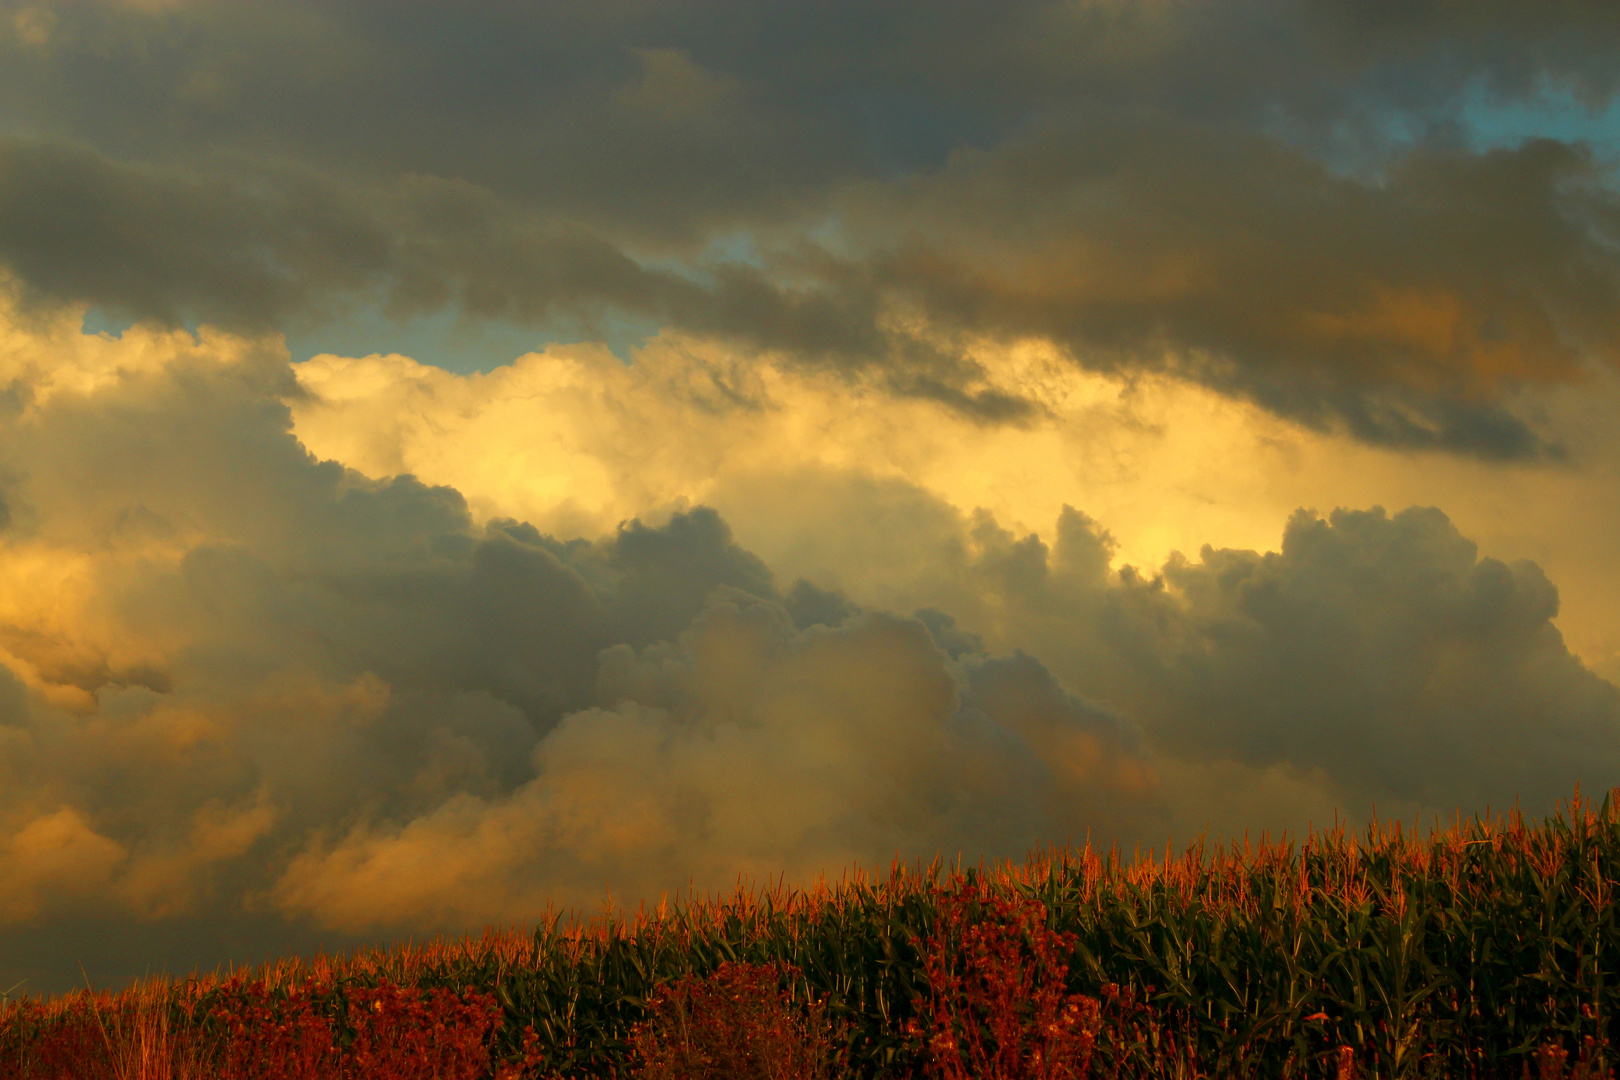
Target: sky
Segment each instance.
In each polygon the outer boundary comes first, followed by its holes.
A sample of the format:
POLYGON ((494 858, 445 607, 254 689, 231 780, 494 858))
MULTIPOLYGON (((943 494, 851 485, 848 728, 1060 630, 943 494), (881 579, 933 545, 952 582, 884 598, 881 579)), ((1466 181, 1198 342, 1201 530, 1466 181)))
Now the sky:
POLYGON ((307 951, 531 923, 552 910, 595 912, 777 880, 799 885, 901 860, 996 860, 1067 842, 1138 851, 1390 817, 1426 823, 1517 805, 1532 813, 1620 784, 1620 105, 1620 7, 1572 0, 1139 0, 757 3, 0 0, 0 987, 42 993, 307 951))

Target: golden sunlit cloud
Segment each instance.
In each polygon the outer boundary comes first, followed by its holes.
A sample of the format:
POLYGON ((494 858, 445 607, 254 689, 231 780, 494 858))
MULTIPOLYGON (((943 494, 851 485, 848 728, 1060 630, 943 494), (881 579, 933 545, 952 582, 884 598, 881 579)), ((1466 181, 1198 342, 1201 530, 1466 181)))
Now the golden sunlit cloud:
POLYGON ((1559 621, 1575 650, 1594 665, 1614 661, 1620 598, 1603 539, 1620 521, 1607 511, 1620 448, 1600 418, 1620 404, 1620 381, 1603 373, 1532 399, 1532 408, 1555 413, 1572 440, 1572 464, 1504 466, 1436 455, 1415 456, 1300 427, 1218 394, 1164 377, 1118 378, 1072 370, 1035 342, 986 362, 993 383, 1041 401, 1043 414, 1019 425, 983 425, 933 401, 900 401, 839 379, 746 362, 714 344, 665 335, 651 341, 627 364, 599 346, 555 346, 483 375, 461 376, 396 355, 349 358, 325 355, 295 366, 306 396, 293 403, 295 433, 318 456, 335 458, 372 475, 407 473, 460 490, 479 518, 515 517, 561 535, 597 536, 632 518, 657 519, 675 509, 704 503, 719 508, 745 545, 783 573, 849 589, 862 601, 902 608, 930 602, 893 589, 914 561, 913 537, 895 538, 891 522, 856 497, 938 501, 936 512, 968 516, 981 508, 1015 529, 1046 535, 1064 504, 1083 507, 1114 535, 1116 563, 1152 569, 1176 551, 1195 553, 1204 545, 1264 550, 1277 544, 1281 523, 1297 508, 1439 505, 1492 556, 1534 559, 1567 586, 1559 621))
MULTIPOLYGON (((8 460, 31 463, 7 485, 6 661, 32 741, 14 745, 14 921, 31 920, 53 892, 149 919, 189 913, 223 898, 353 933, 519 919, 552 903, 584 903, 607 882, 624 898, 724 885, 738 873, 806 875, 949 844, 1002 855, 1075 826, 1122 839, 1210 824, 1209 793, 1246 776, 1244 814, 1281 827, 1335 804, 1431 807, 1501 783, 1490 757, 1455 761, 1447 782, 1320 750, 1334 723, 1278 741, 1267 714, 1356 707, 1390 714, 1402 739, 1440 738, 1492 668, 1492 699, 1533 702, 1578 741, 1616 720, 1614 692, 1548 638, 1555 596, 1537 568, 1484 560, 1438 511, 1293 516, 1281 554, 1251 555, 1242 538, 1274 535, 1301 483, 1417 485, 1434 465, 1317 434, 1184 383, 1074 374, 1031 346, 984 365, 985 377, 1039 393, 1043 414, 1020 425, 983 425, 949 407, 738 358, 695 339, 657 338, 626 364, 599 347, 555 347, 485 375, 459 376, 397 356, 287 362, 271 343, 135 329, 119 338, 12 322, 7 360, 30 395, 7 435, 8 460), (1351 688, 1352 671, 1279 669, 1288 650, 1310 640, 1412 670, 1351 688), (1344 558, 1367 565, 1359 593, 1326 578, 1344 558), (1408 677, 1427 687, 1421 706, 1388 689, 1408 677), (1246 684, 1247 706, 1211 681, 1246 684)), ((1513 734, 1483 714, 1473 719, 1482 754, 1513 734)), ((1552 784, 1530 753, 1515 784, 1552 784)))

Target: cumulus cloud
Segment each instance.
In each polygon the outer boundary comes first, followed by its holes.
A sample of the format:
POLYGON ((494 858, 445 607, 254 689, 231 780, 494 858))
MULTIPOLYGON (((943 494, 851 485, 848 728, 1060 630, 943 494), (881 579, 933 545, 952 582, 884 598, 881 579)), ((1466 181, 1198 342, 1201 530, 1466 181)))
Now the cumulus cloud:
MULTIPOLYGON (((1073 685, 1142 716, 1198 716, 1213 709, 1213 686, 1193 692, 1196 653, 1246 620, 1240 591, 1224 597, 1202 581, 1225 581, 1278 542, 1277 527, 1299 503, 1443 502, 1452 519, 1403 513, 1398 523, 1335 517, 1328 536, 1370 546, 1358 559, 1385 568, 1380 605, 1406 614, 1377 633, 1277 622, 1243 632, 1255 655, 1226 651, 1216 671, 1256 669, 1254 698, 1237 695, 1241 679, 1219 691, 1234 727, 1222 752, 1236 752, 1244 714, 1282 726, 1280 678, 1298 671, 1302 699, 1326 671, 1263 652, 1314 640, 1361 681, 1354 696, 1342 685, 1334 725, 1392 724, 1379 756, 1401 761, 1399 726, 1427 732, 1474 717, 1451 735, 1461 761, 1478 750, 1479 770, 1446 769, 1454 787, 1429 793, 1379 767, 1351 777, 1349 760, 1308 739, 1285 755, 1245 752, 1253 768, 1334 766, 1345 787, 1321 806, 1376 790, 1437 805, 1528 795, 1537 783, 1495 771, 1490 715, 1512 728, 1504 702, 1566 719, 1598 740, 1603 685, 1579 674, 1562 638, 1575 626, 1578 655, 1605 672, 1614 610, 1601 511, 1617 458, 1600 421, 1614 399, 1582 390, 1560 405, 1571 431, 1589 428, 1577 451, 1598 469, 1492 467, 1363 450, 1165 386, 1125 389, 1080 381, 1049 397, 1055 419, 1019 430, 983 429, 926 404, 881 403, 767 368, 742 396, 704 393, 732 370, 720 356, 667 340, 650 344, 630 366, 583 349, 551 349, 491 375, 459 378, 397 358, 321 359, 301 366, 297 430, 315 446, 375 469, 410 467, 466 490, 475 505, 503 503, 563 528, 595 519, 586 532, 674 499, 711 503, 783 579, 806 577, 865 606, 897 611, 935 610, 1001 651, 1023 648, 1040 655, 1073 685), (1519 635, 1524 665, 1483 661, 1476 688, 1513 673, 1517 689, 1501 686, 1463 706, 1460 687, 1425 699, 1459 703, 1450 720, 1395 707, 1426 680, 1419 657, 1485 654, 1481 634, 1519 635), (1065 500, 1097 508, 1114 535, 1103 545, 1073 518, 1048 518, 1065 500), (1424 624, 1461 595, 1476 595, 1482 626, 1424 624), (1495 611, 1480 598, 1505 565, 1518 608, 1495 611), (1139 601, 1154 578, 1200 599, 1190 607, 1139 601), (1121 660, 1132 625, 1155 619, 1174 626, 1121 660), (1173 548, 1194 552, 1213 535, 1219 575, 1196 557, 1159 568, 1173 548), (1406 598, 1398 575, 1420 565, 1432 591, 1406 598), (1525 557, 1576 586, 1557 598, 1525 557), (1571 698, 1530 669, 1569 669, 1571 698), (1488 536, 1501 561, 1483 558, 1460 533, 1488 536), (1118 567, 1148 567, 1124 590, 1118 567), (1401 669, 1403 690, 1382 685, 1401 669)), ((1287 587, 1306 591, 1312 574, 1331 580, 1339 570, 1307 571, 1293 544, 1311 518, 1295 518, 1282 541, 1287 587)), ((1548 743, 1524 759, 1562 776, 1548 743)), ((1012 365, 1034 387, 1041 367, 1012 365)))
POLYGON ((556 538, 508 517, 476 524, 459 493, 402 476, 378 480, 312 456, 293 438, 287 400, 300 394, 282 355, 262 341, 161 331, 86 338, 64 321, 43 338, 12 326, 5 370, 19 406, 0 433, 4 496, 14 518, 4 533, 2 774, 7 888, 0 903, 9 933, 76 935, 81 917, 152 926, 264 917, 342 934, 448 927, 538 915, 550 902, 587 904, 607 884, 628 899, 785 871, 800 876, 944 847, 1001 856, 1090 825, 1116 831, 1159 816, 1149 751, 1127 719, 1060 689, 1037 660, 948 656, 920 621, 857 609, 807 581, 781 591, 769 567, 737 545, 718 513, 694 507, 653 526, 632 520, 598 538, 556 538))
POLYGON ((1204 549, 1197 562, 1175 557, 1153 578, 1125 569, 1100 583, 1096 572, 1107 538, 1083 516, 1069 511, 1059 523, 1046 583, 1017 604, 1041 623, 1079 623, 1078 632, 1053 636, 1048 661, 1076 685, 1127 708, 1153 735, 1157 746, 1178 757, 1228 757, 1262 767, 1281 763, 1325 776, 1346 792, 1425 805, 1549 805, 1574 775, 1607 789, 1620 774, 1620 692, 1572 658, 1554 624, 1558 593, 1536 564, 1485 559, 1436 508, 1412 508, 1390 516, 1377 508, 1367 511, 1336 510, 1326 520, 1304 510, 1292 516, 1276 553, 1204 549))
POLYGON ((951 613, 940 635, 962 648, 1033 649, 1063 682, 1134 717, 1161 754, 1183 760, 1227 761, 1260 771, 1282 767, 1333 793, 1329 799, 1363 813, 1373 801, 1438 809, 1455 805, 1549 805, 1576 774, 1603 788, 1620 776, 1620 696, 1569 651, 1556 625, 1559 593, 1536 563, 1485 558, 1439 509, 1298 511, 1289 520, 1276 551, 1210 548, 1144 570, 1114 559, 1115 540, 1099 523, 1070 508, 1042 535, 1013 532, 985 513, 964 514, 917 489, 825 473, 794 478, 816 506, 844 505, 830 530, 839 536, 837 556, 793 559, 801 572, 824 572, 858 597, 874 597, 895 608, 923 606, 951 613), (978 633, 983 644, 959 641, 964 628, 978 633))
POLYGON ((1320 795, 1279 794, 1274 806, 1415 807, 1549 805, 1576 775, 1605 788, 1619 775, 1620 700, 1614 687, 1572 655, 1556 625, 1559 593, 1535 562, 1484 557, 1439 509, 1298 511, 1288 520, 1277 551, 1211 548, 1143 569, 1118 561, 1113 536, 1086 515, 1067 508, 1044 536, 1005 528, 989 513, 965 514, 915 486, 805 469, 792 477, 796 502, 833 513, 771 546, 785 565, 892 609, 916 609, 952 653, 1030 649, 1066 684, 1133 717, 1165 757, 1294 778, 1320 795), (799 545, 818 529, 838 539, 812 554, 799 545))
MULTIPOLYGON (((109 976, 159 961, 213 963, 266 949, 535 917, 550 904, 591 906, 607 887, 623 901, 786 872, 793 880, 900 857, 1015 855, 1042 841, 1151 842, 1219 820, 1215 793, 1238 783, 1264 825, 1296 825, 1335 806, 1449 809, 1523 797, 1528 805, 1616 780, 1617 691, 1571 656, 1554 626, 1558 593, 1535 564, 1485 559, 1438 510, 1295 515, 1277 552, 1211 548, 1144 573, 1124 565, 1102 524, 1067 509, 1046 538, 944 500, 902 467, 936 458, 884 428, 905 419, 787 369, 736 367, 672 341, 630 366, 596 350, 558 350, 489 376, 461 380, 398 358, 319 361, 295 371, 275 340, 139 327, 119 337, 82 334, 74 317, 8 320, 0 337, 0 491, 10 519, 0 534, 0 915, 20 972, 47 986, 72 983, 84 949, 109 976), (417 457, 466 465, 469 493, 403 471, 417 457), (339 444, 370 472, 313 453, 295 432, 339 444)), ((1008 437, 916 401, 939 444, 1008 437)), ((1141 419, 1083 386, 1050 400, 1119 426, 1141 419)), ((1010 364, 1009 375, 1041 385, 1041 363, 1010 364)))
POLYGON ((918 622, 873 614, 836 628, 796 629, 780 607, 733 594, 712 604, 677 641, 637 651, 622 645, 603 652, 596 708, 569 715, 533 748, 534 778, 505 800, 453 799, 421 817, 385 828, 368 825, 300 854, 276 888, 282 904, 342 927, 368 928, 380 921, 454 926, 489 917, 520 919, 553 901, 587 905, 608 886, 628 897, 656 895, 673 883, 768 879, 774 872, 798 880, 919 850, 1007 855, 1082 821, 1099 829, 1155 817, 1154 776, 1132 724, 1063 692, 1039 663, 1027 657, 953 666, 918 622))

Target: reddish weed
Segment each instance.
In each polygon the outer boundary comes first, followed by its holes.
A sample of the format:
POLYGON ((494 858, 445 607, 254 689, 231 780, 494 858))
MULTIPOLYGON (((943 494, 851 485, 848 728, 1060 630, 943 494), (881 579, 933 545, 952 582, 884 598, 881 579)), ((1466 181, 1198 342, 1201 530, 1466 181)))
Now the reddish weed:
POLYGON ((7 1043, 4 1065, 18 1076, 41 1080, 68 1080, 87 1075, 92 1068, 110 1077, 111 1063, 107 1041, 96 1019, 92 1000, 88 994, 81 993, 50 1004, 25 999, 7 1007, 7 1043))
POLYGON ((988 893, 967 885, 941 895, 936 927, 927 944, 926 971, 931 993, 928 1016, 932 1026, 928 1055, 933 1070, 945 1080, 1077 1080, 1088 1075, 1102 1016, 1099 1000, 1066 992, 1067 956, 1074 948, 1075 937, 1046 927, 1046 907, 1035 901, 988 893))
POLYGON ((282 995, 272 995, 262 982, 245 983, 237 978, 226 985, 210 1016, 217 1026, 220 1045, 219 1075, 222 1080, 323 1080, 336 1075, 336 1048, 330 1022, 313 991, 293 989, 282 995))
POLYGON ((726 963, 705 980, 689 976, 667 985, 651 1002, 651 1019, 635 1028, 631 1037, 632 1052, 638 1063, 635 1075, 650 1080, 821 1080, 831 1075, 836 1059, 831 1028, 822 1005, 796 1008, 782 985, 798 973, 784 966, 726 963))
POLYGON ((391 1080, 478 1080, 490 1073, 489 1037, 503 1016, 493 995, 468 991, 464 996, 445 988, 426 990, 401 988, 384 983, 375 989, 352 989, 346 994, 354 1037, 344 1056, 344 1076, 353 1080, 384 1078, 391 1080))
POLYGON ((272 995, 262 983, 245 984, 237 979, 225 987, 222 1000, 211 1013, 221 1039, 217 1074, 223 1080, 476 1080, 491 1073, 489 1039, 502 1014, 492 995, 473 992, 458 994, 452 990, 403 988, 384 982, 375 988, 350 988, 343 993, 351 1036, 346 1045, 336 1037, 330 1016, 337 1003, 335 989, 320 986, 272 995))
MULTIPOLYGON (((1556 1043, 1541 1044, 1534 1057, 1535 1080, 1614 1080, 1615 1072, 1612 1066, 1606 1064, 1605 1044, 1589 1036, 1583 1039, 1573 1062, 1568 1051, 1556 1043)), ((1532 1076, 1530 1059, 1526 1059, 1522 1075, 1527 1078, 1532 1076)))

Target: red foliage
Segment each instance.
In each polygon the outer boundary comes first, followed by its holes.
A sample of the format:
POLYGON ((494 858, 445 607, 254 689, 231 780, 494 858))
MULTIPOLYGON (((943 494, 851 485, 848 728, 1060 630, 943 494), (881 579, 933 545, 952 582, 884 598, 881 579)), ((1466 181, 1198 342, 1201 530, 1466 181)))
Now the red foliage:
POLYGON ((1036 901, 991 894, 966 883, 940 897, 939 914, 924 957, 931 996, 927 1016, 932 1025, 928 1058, 933 1072, 946 1080, 1078 1080, 1089 1074, 1101 1021, 1102 1004, 1097 999, 1066 992, 1067 958, 1074 948, 1075 937, 1046 927, 1046 908, 1036 901))
MULTIPOLYGON (((492 995, 472 991, 402 988, 385 981, 375 988, 353 987, 342 990, 327 982, 277 992, 261 981, 236 978, 210 991, 207 1006, 195 1014, 186 1000, 128 993, 114 997, 84 993, 48 1005, 27 1000, 6 1005, 0 1037, 0 1075, 28 1080, 249 1080, 480 1080, 491 1075, 490 1042, 503 1013, 492 995)), ((525 1037, 526 1058, 501 1068, 497 1080, 518 1080, 541 1058, 532 1028, 525 1037)))
POLYGON ((282 995, 272 995, 262 982, 247 983, 235 978, 223 988, 222 999, 210 1013, 220 1041, 219 1077, 223 1080, 322 1080, 335 1075, 336 1051, 331 1025, 314 991, 294 989, 282 995))
POLYGON ((352 1035, 346 1046, 336 1037, 330 1016, 337 1003, 337 992, 326 986, 271 995, 262 983, 244 984, 239 980, 226 985, 223 1000, 212 1012, 221 1042, 218 1076, 224 1080, 476 1080, 490 1073, 489 1039, 502 1014, 492 995, 443 989, 401 988, 385 982, 374 988, 350 988, 342 994, 352 1035))
POLYGON ((830 1025, 820 1004, 797 1009, 782 984, 798 975, 791 966, 726 963, 705 980, 690 976, 668 985, 649 1001, 650 1018, 632 1032, 631 1047, 638 1064, 635 1075, 649 1080, 817 1080, 828 1076, 837 1062, 830 1025))
MULTIPOLYGON (((1535 1080, 1614 1080, 1615 1070, 1604 1062, 1607 1055, 1601 1052, 1607 1047, 1606 1041, 1602 1043, 1588 1035, 1582 1040, 1574 1062, 1570 1064, 1568 1051, 1555 1042, 1540 1045, 1535 1056, 1535 1080)), ((1523 1071, 1525 1077, 1531 1076, 1530 1062, 1527 1058, 1523 1071)))
POLYGON ((344 1080, 478 1080, 490 1072, 489 1038, 503 1016, 493 995, 470 991, 461 996, 447 988, 424 990, 401 988, 385 983, 374 989, 352 989, 346 994, 354 1037, 343 1058, 344 1080))
POLYGON ((8 1070, 15 1069, 17 1075, 39 1080, 77 1080, 91 1069, 101 1071, 110 1070, 108 1044, 96 1015, 94 1005, 88 995, 80 995, 50 1011, 41 1002, 26 1000, 11 1005, 7 1011, 7 1042, 4 1064, 8 1070))
POLYGON ((502 1064, 495 1073, 495 1080, 524 1080, 538 1075, 538 1067, 547 1055, 539 1044, 539 1036, 532 1023, 525 1026, 523 1037, 523 1054, 520 1059, 502 1064))

